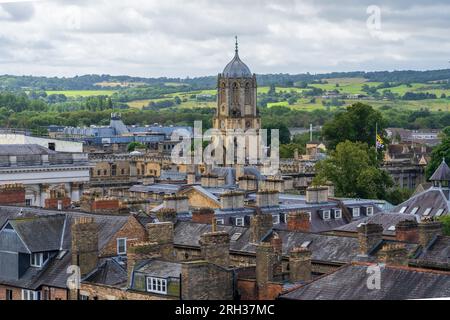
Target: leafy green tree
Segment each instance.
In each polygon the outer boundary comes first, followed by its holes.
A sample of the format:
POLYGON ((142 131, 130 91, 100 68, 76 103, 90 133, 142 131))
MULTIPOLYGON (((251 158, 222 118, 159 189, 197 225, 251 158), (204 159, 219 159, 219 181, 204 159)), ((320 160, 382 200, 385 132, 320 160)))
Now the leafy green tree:
POLYGON ((346 141, 337 145, 336 149, 331 151, 327 159, 320 161, 316 164, 316 176, 314 180, 314 184, 323 184, 330 180, 335 186, 336 195, 344 197, 375 198, 378 199, 386 199, 387 191, 394 184, 387 172, 382 170, 377 167, 375 148, 369 148, 366 143, 346 141))
POLYGON ((394 205, 397 205, 405 201, 410 198, 412 194, 412 190, 407 188, 394 187, 388 191, 385 199, 389 202, 394 205))
POLYGON ((448 165, 450 162, 450 127, 447 127, 442 130, 441 136, 442 140, 440 144, 434 148, 431 154, 431 159, 427 167, 426 172, 427 178, 430 178, 435 171, 441 163, 443 158, 444 158, 448 165))
POLYGON ((384 121, 381 113, 368 105, 359 102, 347 107, 346 112, 337 113, 334 118, 323 126, 322 134, 328 145, 328 149, 333 149, 341 142, 348 140, 352 142, 360 142, 367 143, 370 147, 375 145, 376 124, 378 124, 378 132, 383 138, 384 134, 384 121))
POLYGON ((267 141, 269 145, 271 142, 271 129, 278 129, 279 131, 279 141, 280 145, 282 144, 286 144, 290 143, 290 132, 287 126, 283 122, 279 121, 269 120, 264 123, 263 128, 268 130, 267 131, 267 141))
POLYGON ((446 215, 442 217, 441 217, 439 221, 441 221, 443 225, 443 231, 444 235, 449 236, 450 236, 450 215, 446 215))
POLYGON ((147 147, 143 144, 138 142, 132 142, 130 143, 129 143, 127 147, 127 151, 130 152, 135 151, 136 148, 143 149, 147 147))

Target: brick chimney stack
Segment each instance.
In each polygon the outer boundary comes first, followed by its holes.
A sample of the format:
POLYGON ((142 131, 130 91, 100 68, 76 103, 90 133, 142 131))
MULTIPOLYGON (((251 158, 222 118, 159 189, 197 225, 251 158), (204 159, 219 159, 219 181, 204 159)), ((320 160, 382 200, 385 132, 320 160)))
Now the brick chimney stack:
POLYGON ((174 209, 162 208, 156 212, 156 216, 159 222, 171 222, 175 224, 177 220, 177 214, 175 210, 174 209))
POLYGON ((287 216, 287 229, 290 231, 295 231, 310 232, 311 230, 311 224, 310 217, 309 213, 300 211, 292 211, 294 212, 289 212, 287 216))
POLYGON ((215 212, 213 209, 209 208, 198 208, 200 209, 195 209, 192 213, 192 221, 197 223, 210 224, 213 220, 215 216, 215 212))
POLYGON ((243 208, 244 206, 244 198, 245 194, 243 192, 234 191, 230 191, 223 193, 220 197, 221 209, 236 209, 243 208))
POLYGON ((290 282, 307 281, 311 280, 312 276, 311 277, 312 272, 311 253, 309 249, 301 247, 294 247, 290 253, 289 260, 289 272, 290 282))
POLYGON ((214 223, 212 232, 205 233, 201 235, 199 241, 203 258, 205 260, 210 263, 211 263, 225 267, 230 267, 230 238, 229 234, 225 231, 217 231, 214 223))
POLYGON ((378 244, 382 241, 382 235, 383 229, 381 225, 372 223, 366 223, 368 224, 363 224, 358 227, 359 252, 360 255, 365 256, 369 255, 370 251, 378 244))
POLYGON ((382 261, 388 265, 405 266, 409 265, 408 264, 408 252, 406 248, 405 244, 385 244, 382 249, 381 252, 381 257, 382 261))
POLYGON ((424 248, 428 247, 427 246, 434 237, 442 235, 442 223, 438 221, 424 220, 422 220, 419 224, 419 244, 424 248))
POLYGON ((173 226, 174 226, 172 222, 161 222, 157 223, 150 223, 146 225, 146 227, 148 238, 148 242, 157 244, 159 248, 160 255, 167 260, 174 260, 174 246, 173 248, 174 240, 174 230, 173 226))
POLYGON ((272 215, 262 213, 258 207, 255 213, 250 219, 250 235, 251 239, 250 239, 252 243, 258 243, 261 241, 262 237, 266 235, 273 228, 273 224, 272 215))
POLYGON ((128 283, 131 288, 132 284, 132 275, 134 268, 135 264, 140 261, 157 257, 161 257, 159 247, 157 243, 149 242, 142 242, 133 244, 128 248, 127 253, 127 265, 128 283))
POLYGON ((282 240, 279 236, 278 233, 274 232, 270 242, 274 250, 275 255, 274 274, 277 275, 282 273, 282 240))
POLYGON ((414 243, 418 243, 419 239, 419 234, 418 223, 414 220, 403 220, 405 221, 400 221, 396 226, 396 240, 405 242, 414 243))
POLYGON ((275 263, 276 258, 273 246, 270 243, 265 242, 259 243, 256 248, 256 279, 257 285, 260 290, 266 286, 268 282, 272 281, 274 277, 273 267, 275 263))
POLYGON ((98 264, 98 256, 99 252, 98 245, 98 226, 93 217, 76 217, 71 227, 71 234, 72 240, 71 244, 72 252, 72 264, 80 267, 81 276, 84 276, 96 268, 98 264))

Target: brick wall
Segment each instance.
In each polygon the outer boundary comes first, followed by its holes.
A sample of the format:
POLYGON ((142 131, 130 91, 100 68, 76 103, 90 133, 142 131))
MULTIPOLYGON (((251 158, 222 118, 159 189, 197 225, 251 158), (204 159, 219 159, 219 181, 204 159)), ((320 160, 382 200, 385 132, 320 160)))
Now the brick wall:
POLYGON ((145 241, 147 237, 146 229, 134 216, 130 216, 127 221, 122 227, 110 240, 102 249, 100 253, 101 257, 113 256, 117 255, 117 238, 127 238, 127 248, 129 248, 132 244, 140 242, 145 241))
POLYGON ((94 296, 98 300, 176 300, 176 298, 169 296, 165 297, 161 295, 154 295, 150 293, 141 293, 133 291, 124 291, 119 288, 102 285, 93 284, 85 283, 81 283, 80 294, 89 296, 89 300, 94 300, 94 296))
POLYGON ((57 198, 45 199, 45 208, 48 209, 53 209, 58 210, 58 203, 61 203, 62 208, 60 209, 67 209, 71 204, 71 199, 67 197, 63 198, 57 198))
POLYGON ((25 204, 25 189, 23 186, 19 185, 3 185, 1 186, 0 187, 0 205, 15 205, 24 206, 25 204))

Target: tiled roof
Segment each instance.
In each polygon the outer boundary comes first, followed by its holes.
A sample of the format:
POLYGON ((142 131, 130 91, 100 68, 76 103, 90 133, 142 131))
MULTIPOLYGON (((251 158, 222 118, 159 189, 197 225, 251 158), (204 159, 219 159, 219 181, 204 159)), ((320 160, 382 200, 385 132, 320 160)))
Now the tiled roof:
POLYGON ((42 155, 57 154, 57 152, 43 147, 39 145, 35 144, 12 144, 8 145, 4 144, 0 144, 0 155, 2 156, 13 155, 42 155))
POLYGON ((409 199, 393 208, 391 211, 393 212, 411 214, 413 210, 417 211, 414 214, 419 217, 423 215, 428 208, 432 209, 427 216, 431 217, 435 216, 437 212, 441 209, 443 209, 442 215, 443 215, 449 212, 450 203, 447 198, 442 189, 436 187, 432 187, 427 190, 417 194, 413 196, 409 199), (402 208, 407 208, 403 210, 402 208))
POLYGON ((430 179, 430 181, 450 181, 450 169, 448 165, 446 164, 445 160, 443 160, 440 165, 433 174, 430 179))
POLYGON ((135 267, 134 271, 140 272, 150 276, 165 278, 172 277, 179 277, 181 273, 182 264, 180 263, 166 261, 155 259, 151 259, 143 262, 138 265, 140 266, 135 267))
POLYGON ((386 266, 381 268, 381 275, 380 289, 369 289, 368 284, 370 273, 368 273, 368 265, 353 264, 345 266, 330 274, 319 278, 309 283, 280 296, 284 299, 317 300, 394 300, 417 299, 450 297, 450 272, 439 272, 403 267, 386 266))
POLYGON ((337 231, 356 232, 358 227, 361 223, 373 223, 381 225, 383 228, 383 234, 388 235, 395 235, 395 230, 392 230, 391 226, 396 226, 400 221, 409 220, 416 220, 416 216, 407 214, 391 213, 379 213, 372 216, 363 218, 363 219, 356 221, 350 223, 339 227, 333 230, 337 231), (388 229, 391 228, 391 230, 388 229))

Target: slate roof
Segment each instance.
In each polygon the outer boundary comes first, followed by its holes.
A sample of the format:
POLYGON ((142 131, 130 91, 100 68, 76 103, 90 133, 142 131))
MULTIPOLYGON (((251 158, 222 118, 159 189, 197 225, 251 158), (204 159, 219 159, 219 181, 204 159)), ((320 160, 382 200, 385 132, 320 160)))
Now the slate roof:
MULTIPOLYGON (((283 254, 288 255, 291 249, 295 246, 300 246, 304 243, 310 241, 310 245, 307 247, 311 249, 313 260, 334 263, 344 263, 352 261, 357 256, 359 246, 358 239, 351 237, 334 236, 317 234, 300 232, 293 232, 282 230, 275 230, 282 240, 283 244, 283 254)), ((200 248, 199 241, 201 234, 211 231, 211 225, 184 221, 178 221, 175 226, 174 233, 174 241, 175 245, 195 247, 200 248)), ((237 241, 231 241, 230 250, 253 254, 257 251, 255 244, 250 243, 250 229, 245 227, 220 225, 216 227, 220 231, 227 231, 231 236, 236 233, 242 233, 237 241)))
POLYGON ((450 272, 439 272, 403 267, 386 266, 381 268, 381 289, 369 289, 367 285, 368 278, 371 274, 367 273, 368 265, 352 264, 340 268, 336 271, 328 275, 319 278, 303 286, 281 295, 281 299, 310 300, 394 300, 417 299, 450 297, 450 272))
POLYGON ((162 170, 159 178, 157 179, 162 180, 183 181, 186 180, 187 176, 187 174, 185 173, 173 171, 162 170))
POLYGON ((383 235, 395 235, 395 230, 389 230, 390 227, 395 226, 401 221, 408 220, 417 220, 414 215, 394 213, 379 213, 372 216, 366 217, 360 220, 351 222, 351 223, 341 226, 333 230, 339 231, 352 232, 356 233, 358 226, 362 223, 373 223, 381 225, 383 228, 383 235))
POLYGON ((425 267, 434 267, 446 269, 450 270, 450 236, 436 236, 427 247, 422 250, 414 257, 415 259, 412 263, 425 267))
POLYGON ((421 217, 428 208, 433 208, 428 215, 430 217, 434 217, 439 209, 445 209, 441 215, 447 214, 450 210, 450 202, 447 197, 447 194, 440 188, 436 187, 432 187, 413 196, 409 199, 393 208, 392 212, 400 213, 403 207, 407 208, 402 212, 410 215, 414 208, 418 208, 415 214, 417 217, 421 217))
POLYGON ((51 286, 66 288, 66 282, 69 275, 66 273, 67 269, 71 264, 71 227, 73 219, 84 216, 89 217, 93 217, 99 228, 99 249, 100 251, 128 220, 128 216, 102 215, 96 215, 78 212, 49 210, 34 208, 25 208, 5 206, 0 206, 0 217, 7 216, 9 220, 19 216, 19 220, 10 220, 11 224, 18 227, 20 235, 32 251, 60 251, 53 255, 43 268, 38 268, 30 267, 20 279, 16 280, 2 278, 0 274, 0 283, 34 290, 45 284, 51 286), (35 217, 24 219, 23 215, 35 217), (44 230, 47 226, 50 232, 44 230))
POLYGON ((0 156, 17 155, 15 156, 22 155, 42 155, 57 154, 57 152, 43 147, 37 144, 8 144, 10 145, 1 144, 0 147, 0 156))
MULTIPOLYGON (((211 225, 198 223, 187 221, 179 221, 175 224, 174 233, 174 244, 176 245, 194 247, 200 248, 199 242, 200 236, 205 233, 211 232, 211 225)), ((222 225, 217 225, 217 231, 226 231, 232 236, 237 233, 241 233, 241 235, 237 241, 231 241, 230 248, 231 250, 254 253, 255 251, 255 245, 250 243, 250 232, 248 228, 242 227, 222 225)))
POLYGON ((233 59, 227 64, 223 71, 223 76, 228 77, 238 78, 241 77, 252 77, 252 74, 250 70, 247 65, 243 62, 241 60, 239 57, 237 49, 236 50, 235 55, 233 59))
POLYGON ((446 163, 444 158, 440 165, 433 174, 430 179, 430 181, 450 181, 450 169, 448 165, 446 163))
POLYGON ((98 267, 98 268, 89 274, 83 281, 111 286, 126 286, 128 278, 127 270, 114 259, 110 258, 104 260, 98 267))
POLYGON ((129 190, 131 192, 154 193, 174 194, 178 192, 182 186, 180 185, 171 184, 155 183, 156 184, 146 185, 136 185, 132 186, 129 190))
POLYGON ((276 232, 282 240, 283 246, 283 254, 288 255, 291 249, 295 247, 300 246, 309 242, 308 249, 310 249, 312 253, 312 260, 325 262, 338 263, 346 263, 355 259, 358 254, 359 244, 357 238, 325 235, 301 232, 293 232, 282 230, 276 230, 276 232))
POLYGON ((156 259, 150 259, 140 263, 137 267, 133 268, 135 272, 139 272, 151 276, 163 278, 175 277, 179 277, 181 273, 182 265, 181 263, 165 261, 156 259))
POLYGON ((61 242, 66 216, 62 214, 57 215, 40 217, 42 216, 38 216, 30 218, 21 218, 10 220, 10 224, 25 243, 28 249, 32 252, 54 251, 59 250, 61 246, 61 242))

